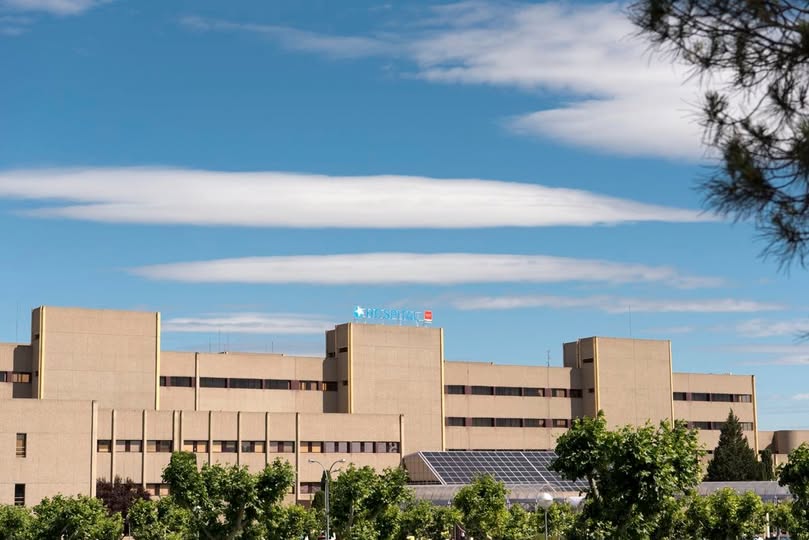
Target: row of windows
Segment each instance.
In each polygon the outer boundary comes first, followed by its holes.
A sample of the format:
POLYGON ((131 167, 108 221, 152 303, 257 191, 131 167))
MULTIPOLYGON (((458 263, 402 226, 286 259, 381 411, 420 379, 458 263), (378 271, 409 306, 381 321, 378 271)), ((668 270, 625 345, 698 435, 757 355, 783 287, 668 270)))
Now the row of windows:
POLYGON ((399 453, 399 443, 394 441, 301 441, 299 450, 303 453, 399 453))
POLYGON ((529 428, 543 428, 547 427, 564 428, 570 427, 570 419, 519 418, 498 418, 476 417, 469 418, 461 417, 445 417, 445 425, 455 427, 506 427, 529 428))
MULTIPOLYGON (((399 453, 399 442, 384 441, 301 441, 300 446, 301 453, 399 453)), ((210 442, 210 451, 214 453, 236 453, 239 446, 239 441, 233 440, 215 440, 210 442)), ((184 440, 182 447, 183 451, 198 453, 209 453, 209 440, 184 440)), ((142 452, 142 440, 115 440, 116 452, 142 452)), ((172 441, 168 440, 147 440, 147 452, 173 452, 172 441)), ((266 441, 261 440, 255 441, 243 440, 241 444, 241 453, 265 453, 266 441)), ((294 441, 270 441, 269 449, 270 453, 292 453, 296 450, 294 441)), ((112 450, 112 440, 97 440, 97 452, 109 454, 112 450)), ((18 436, 17 456, 20 456, 20 445, 18 436)), ((25 458, 24 438, 22 454, 25 458)))
MULTIPOLYGON (((708 421, 688 421, 688 427, 693 429, 706 430, 721 430, 726 422, 708 421)), ((741 429, 745 431, 753 431, 753 422, 739 422, 741 429)))
MULTIPOLYGON (((239 378, 209 377, 200 377, 198 385, 202 388, 222 388, 245 389, 288 390, 337 391, 337 381, 302 381, 267 379, 239 378)), ((181 387, 190 388, 194 387, 194 377, 188 376, 160 376, 160 386, 167 387, 181 387)))
POLYGON ((727 402, 748 403, 752 403, 752 394, 746 394, 712 393, 705 393, 693 392, 689 393, 683 392, 673 392, 673 399, 676 401, 694 401, 717 402, 727 402))
POLYGON ((445 385, 445 393, 455 395, 482 395, 536 397, 543 397, 582 398, 582 391, 578 389, 552 388, 522 387, 498 386, 475 386, 453 385, 445 385))
POLYGON ((0 371, 0 383, 4 382, 9 383, 31 383, 31 379, 32 375, 30 372, 16 372, 0 371))

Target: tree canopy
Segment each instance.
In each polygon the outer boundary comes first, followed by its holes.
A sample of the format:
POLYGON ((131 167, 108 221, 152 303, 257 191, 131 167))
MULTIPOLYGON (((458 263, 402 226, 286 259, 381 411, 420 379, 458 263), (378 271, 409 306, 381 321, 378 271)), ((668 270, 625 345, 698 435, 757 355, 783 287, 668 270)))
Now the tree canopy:
POLYGON ((788 488, 793 497, 791 508, 793 517, 799 528, 809 533, 809 444, 803 443, 797 448, 791 451, 788 456, 788 462, 780 469, 779 484, 788 488))
POLYGON ((750 446, 742 430, 738 418, 731 409, 721 430, 718 444, 714 450, 713 456, 707 467, 706 481, 747 481, 760 480, 764 471, 761 464, 758 460, 755 452, 750 446))
POLYGON ((701 113, 706 144, 718 151, 722 161, 703 185, 708 205, 722 214, 738 219, 754 219, 760 232, 769 241, 765 253, 776 255, 783 264, 796 260, 805 265, 809 251, 809 100, 809 8, 805 3, 785 0, 636 0, 629 7, 629 18, 656 48, 691 67, 696 75, 712 83, 713 88, 706 93, 701 113))

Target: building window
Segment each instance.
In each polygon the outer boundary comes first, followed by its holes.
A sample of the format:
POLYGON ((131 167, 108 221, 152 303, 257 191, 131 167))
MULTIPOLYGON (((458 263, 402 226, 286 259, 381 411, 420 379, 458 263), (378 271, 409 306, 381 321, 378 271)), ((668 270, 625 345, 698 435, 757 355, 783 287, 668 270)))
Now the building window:
POLYGON ((165 387, 193 387, 193 377, 187 376, 160 376, 160 386, 165 387))
POLYGON ((523 395, 531 397, 544 397, 545 393, 543 388, 525 387, 523 390, 523 395))
POLYGON ((472 418, 472 427, 494 427, 494 418, 476 417, 478 418, 472 418))
POLYGON ((14 506, 25 506, 25 484, 14 484, 14 506))
POLYGON ((336 353, 332 351, 327 353, 327 358, 333 358, 337 355, 334 354, 336 353))
POLYGON ((228 388, 247 389, 262 389, 262 379, 238 378, 230 378, 228 384, 228 388))
POLYGON ((268 379, 264 381, 264 389, 281 390, 291 390, 291 380, 282 380, 268 379))
POLYGON ((216 440, 212 442, 212 453, 237 453, 237 441, 233 440, 216 440))
POLYGON ((333 392, 338 390, 337 382, 335 381, 324 381, 322 384, 322 390, 325 391, 331 391, 333 392))
POLYGON ((565 428, 569 427, 569 419, 553 419, 552 423, 553 427, 560 428, 565 428))
POLYGON ((11 375, 11 383, 31 383, 31 372, 13 372, 11 375))
POLYGON ((707 421, 693 421, 689 423, 689 427, 693 429, 705 430, 709 430, 712 429, 711 422, 707 421))
POLYGON ((270 453, 291 453, 295 452, 295 445, 294 441, 270 441, 270 453))
POLYGON ((572 398, 582 398, 582 390, 580 389, 570 389, 569 392, 569 397, 572 398))
POLYGON ((489 386, 471 386, 471 395, 493 395, 493 387, 489 386))
POLYGON ((733 395, 726 393, 712 393, 709 401, 716 402, 733 402, 733 395))
POLYGON ((172 452, 172 440, 147 440, 147 452, 152 453, 168 453, 172 452))
POLYGON ((553 388, 551 391, 551 396, 554 397, 560 397, 562 398, 567 397, 567 391, 566 389, 558 388, 553 388))
POLYGON ((187 452, 202 453, 208 453, 208 440, 186 440, 183 444, 183 450, 187 452))
POLYGON ((348 352, 348 347, 342 347, 338 349, 339 354, 340 353, 344 353, 348 352))
POLYGON ((710 401, 710 394, 708 393, 692 393, 691 396, 691 400, 694 401, 710 401))
POLYGON ((495 418, 495 427, 522 427, 522 418, 495 418))
POLYGON ((0 371, 0 383, 10 382, 8 380, 8 372, 4 371, 0 371))
POLYGON ((97 442, 97 452, 102 453, 111 453, 112 449, 112 444, 111 440, 103 440, 99 439, 97 442))
POLYGON ((735 401, 738 402, 747 403, 751 403, 752 401, 752 395, 748 394, 738 394, 736 395, 735 396, 735 401))
POLYGON ((312 494, 320 491, 320 482, 300 482, 300 494, 312 494))
POLYGON ((594 358, 584 358, 583 360, 582 358, 582 363, 585 364, 589 364, 594 362, 594 358))
POLYGON ((531 418, 523 419, 523 427, 532 428, 540 428, 545 427, 545 419, 531 418))
POLYGON ((116 452, 142 452, 142 440, 138 439, 132 440, 116 440, 116 452))
POLYGON ((588 391, 589 394, 594 394, 594 388, 589 388, 588 391))
POLYGON ((146 490, 150 496, 160 497, 162 496, 166 496, 170 494, 169 484, 163 483, 156 483, 152 484, 146 484, 146 490))
POLYGON ((465 386, 461 385, 445 385, 445 393, 452 395, 461 395, 465 394, 465 386))
POLYGON ((241 453, 265 453, 265 441, 241 441, 241 453))
POLYGON ((346 380, 342 380, 342 386, 348 386, 348 381, 346 380))
POLYGON ((466 425, 466 419, 463 417, 445 417, 445 425, 448 426, 458 427, 462 427, 466 425))
POLYGON ((319 441, 300 441, 300 453, 323 453, 323 443, 319 441))
POLYGON ((347 441, 339 441, 335 443, 336 445, 336 452, 343 453, 349 453, 350 451, 350 443, 347 441))
POLYGON ((205 388, 227 388, 228 382, 227 378, 211 377, 200 377, 200 387, 205 388))
POLYGON ((27 455, 27 433, 16 433, 16 457, 21 458, 25 458, 27 455))
POLYGON ((522 387, 503 387, 497 386, 499 387, 495 387, 495 395, 504 396, 522 396, 522 387))
POLYGON ((319 381, 307 381, 301 380, 303 381, 299 381, 299 389, 309 391, 315 391, 319 390, 319 381))
POLYGON ((678 401, 686 401, 687 399, 687 394, 684 392, 673 392, 673 400, 678 401))
POLYGON ((742 430, 747 431, 751 431, 755 428, 753 428, 753 423, 751 422, 740 422, 740 426, 742 430))

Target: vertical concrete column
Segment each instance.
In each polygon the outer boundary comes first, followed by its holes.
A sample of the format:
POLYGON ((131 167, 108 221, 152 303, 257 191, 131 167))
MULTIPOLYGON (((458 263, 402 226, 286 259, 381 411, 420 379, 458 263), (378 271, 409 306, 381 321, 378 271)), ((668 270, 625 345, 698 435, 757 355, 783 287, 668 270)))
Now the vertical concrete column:
POLYGON ((404 420, 404 415, 400 413, 399 418, 399 436, 400 460, 402 460, 405 454, 405 441, 404 420))
POLYGON ((242 464, 242 448, 241 444, 242 438, 242 412, 238 410, 237 415, 237 464, 240 465, 242 464))
POLYGON ((753 412, 753 424, 754 444, 754 448, 757 455, 760 450, 759 441, 758 429, 757 412, 757 403, 756 388, 755 375, 752 375, 751 378, 752 392, 753 412))
POLYGON ((95 401, 91 401, 91 437, 90 460, 90 484, 89 489, 90 497, 95 497, 96 493, 97 467, 97 441, 98 433, 97 429, 98 423, 98 403, 95 401))
POLYGON ((212 429, 213 411, 208 411, 208 463, 211 464, 213 463, 212 448, 213 438, 212 429))
POLYGON ((270 461, 270 413, 265 411, 265 467, 270 461))
POLYGON ((295 420, 295 470, 295 483, 294 487, 296 500, 298 500, 300 496, 300 431, 300 413, 296 413, 295 420))
POLYGON ((445 415, 446 417, 445 408, 445 373, 444 369, 445 365, 444 358, 444 333, 443 328, 440 328, 440 383, 441 413, 439 420, 441 432, 441 449, 442 451, 446 450, 446 426, 445 415))
POLYGON ((147 410, 144 409, 142 412, 142 450, 141 457, 142 455, 141 472, 142 477, 141 482, 145 490, 146 484, 146 475, 147 447, 147 410))
POLYGON ((117 437, 116 432, 116 411, 114 408, 111 412, 111 456, 110 475, 109 477, 110 481, 113 481, 115 477, 116 465, 116 457, 117 453, 116 448, 117 446, 116 441, 117 437))
POLYGON ((200 383, 199 360, 199 353, 195 353, 194 357, 195 361, 194 363, 195 367, 195 372, 194 395, 194 410, 197 411, 199 410, 199 404, 200 398, 199 394, 200 390, 200 383))
POLYGON ((160 377, 160 367, 161 345, 161 327, 160 312, 155 312, 155 326, 156 324, 155 333, 155 393, 154 404, 155 410, 160 410, 160 387, 159 383, 160 377))
POLYGON ((179 413, 179 441, 180 447, 174 450, 175 451, 184 449, 183 448, 185 437, 185 426, 184 428, 185 420, 185 410, 181 410, 179 413))
POLYGON ((179 412, 175 410, 176 411, 172 411, 172 451, 178 451, 182 449, 182 439, 180 431, 181 425, 179 416, 179 412))

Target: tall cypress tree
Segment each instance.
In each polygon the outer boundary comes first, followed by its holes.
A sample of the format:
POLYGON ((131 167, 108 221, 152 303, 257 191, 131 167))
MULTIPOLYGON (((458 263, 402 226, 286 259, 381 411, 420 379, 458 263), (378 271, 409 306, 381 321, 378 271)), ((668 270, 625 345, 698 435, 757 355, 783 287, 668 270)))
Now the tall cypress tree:
POLYGON ((738 418, 731 409, 727 419, 721 431, 719 442, 713 453, 713 458, 708 465, 706 481, 744 481, 759 480, 763 473, 754 450, 749 445, 747 439, 743 434, 738 418))

